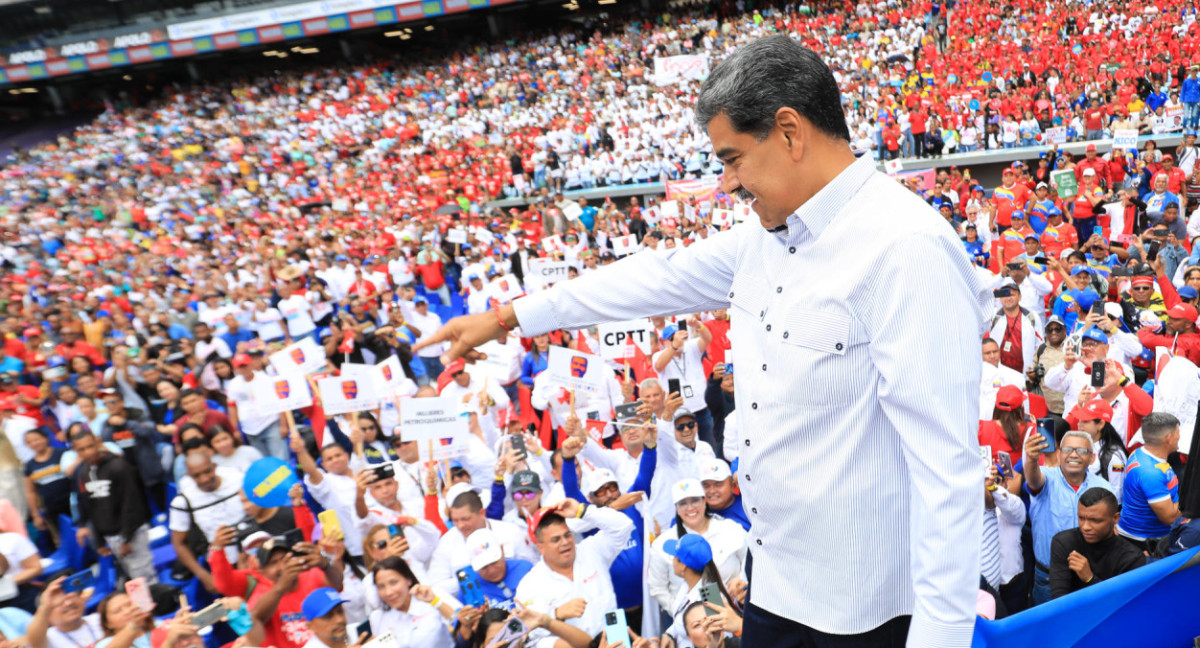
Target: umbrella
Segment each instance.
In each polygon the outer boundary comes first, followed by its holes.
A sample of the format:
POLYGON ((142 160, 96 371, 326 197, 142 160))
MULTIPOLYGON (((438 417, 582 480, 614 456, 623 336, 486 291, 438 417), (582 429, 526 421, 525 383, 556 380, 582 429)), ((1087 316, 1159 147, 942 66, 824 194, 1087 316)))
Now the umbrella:
POLYGON ((438 208, 435 212, 435 215, 450 215, 460 213, 463 209, 456 203, 447 203, 438 208))
POLYGON ((910 61, 910 60, 906 55, 902 54, 897 54, 891 56, 887 58, 887 62, 892 64, 901 62, 906 63, 910 61))

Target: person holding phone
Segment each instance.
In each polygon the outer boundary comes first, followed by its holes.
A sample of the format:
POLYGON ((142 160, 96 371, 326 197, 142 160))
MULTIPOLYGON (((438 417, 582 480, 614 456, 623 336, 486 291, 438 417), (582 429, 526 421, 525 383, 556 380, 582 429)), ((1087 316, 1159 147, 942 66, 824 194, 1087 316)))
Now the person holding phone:
POLYGON ((653 365, 660 381, 678 380, 680 384, 680 393, 684 398, 684 407, 693 412, 699 428, 699 438, 711 445, 714 441, 712 416, 707 407, 705 396, 707 385, 707 377, 704 373, 703 357, 712 339, 712 333, 694 314, 686 320, 686 325, 682 327, 674 325, 667 326, 662 333, 663 349, 653 355, 653 365))
POLYGON ((994 464, 988 467, 984 481, 984 513, 981 558, 981 574, 990 586, 998 592, 1008 614, 1016 613, 1025 607, 1024 558, 1021 543, 1022 529, 1026 520, 1026 510, 1021 498, 1009 490, 1009 481, 1016 476, 1011 472, 1003 472, 994 464))
POLYGON ((383 607, 370 613, 369 618, 372 635, 379 636, 389 633, 397 639, 399 648, 453 648, 454 642, 447 625, 454 617, 461 603, 425 584, 421 584, 405 562, 401 558, 389 557, 384 559, 371 570, 383 607))
POLYGON ((1058 444, 1057 456, 1059 466, 1045 467, 1039 465, 1040 456, 1050 445, 1040 431, 1029 434, 1025 441, 1023 463, 1025 484, 1031 496, 1029 514, 1032 524, 1034 557, 1036 561, 1032 599, 1033 606, 1043 603, 1051 598, 1049 580, 1052 538, 1059 532, 1078 526, 1077 508, 1079 495, 1091 488, 1097 487, 1112 491, 1111 485, 1101 477, 1090 472, 1093 456, 1092 438, 1086 433, 1077 431, 1067 431, 1058 444))
MULTIPOLYGON (((1092 381, 1092 368, 1096 362, 1103 362, 1111 358, 1109 336, 1096 326, 1088 326, 1080 336, 1080 353, 1068 348, 1064 356, 1064 363, 1047 371, 1044 386, 1063 392, 1065 403, 1078 403, 1080 393, 1085 386, 1090 386, 1092 381)), ((1115 375, 1119 385, 1123 387, 1134 381, 1133 369, 1116 360, 1106 363, 1106 375, 1111 372, 1115 375)))
POLYGON ((687 534, 676 540, 669 540, 663 544, 662 551, 672 557, 672 572, 684 583, 669 606, 663 608, 672 618, 672 625, 663 633, 672 637, 680 648, 688 647, 691 642, 687 635, 684 613, 690 604, 707 600, 705 589, 713 585, 720 594, 720 605, 731 607, 736 610, 741 608, 726 589, 716 565, 713 561, 713 549, 703 536, 696 534, 687 534))

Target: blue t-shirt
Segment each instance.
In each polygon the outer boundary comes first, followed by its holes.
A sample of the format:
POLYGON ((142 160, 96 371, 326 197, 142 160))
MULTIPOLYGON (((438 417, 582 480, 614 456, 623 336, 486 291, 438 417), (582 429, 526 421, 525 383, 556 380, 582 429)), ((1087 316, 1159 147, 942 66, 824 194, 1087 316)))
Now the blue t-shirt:
POLYGON ((725 518, 736 522, 742 526, 746 531, 749 531, 751 524, 744 510, 741 495, 736 495, 732 503, 728 508, 720 510, 713 509, 713 513, 725 518))
POLYGON ((1167 499, 1178 502, 1178 478, 1169 464, 1145 451, 1144 447, 1140 447, 1129 457, 1124 478, 1122 512, 1118 527, 1125 534, 1138 538, 1158 538, 1168 534, 1171 526, 1162 523, 1150 506, 1151 503, 1167 499))
POLYGON ((511 611, 514 607, 513 602, 517 586, 533 566, 529 561, 518 559, 506 559, 506 575, 500 583, 492 583, 479 576, 480 588, 490 608, 499 608, 511 611))
POLYGON ((7 373, 11 372, 19 374, 23 372, 25 364, 23 361, 13 356, 9 355, 2 360, 0 360, 0 373, 7 373))

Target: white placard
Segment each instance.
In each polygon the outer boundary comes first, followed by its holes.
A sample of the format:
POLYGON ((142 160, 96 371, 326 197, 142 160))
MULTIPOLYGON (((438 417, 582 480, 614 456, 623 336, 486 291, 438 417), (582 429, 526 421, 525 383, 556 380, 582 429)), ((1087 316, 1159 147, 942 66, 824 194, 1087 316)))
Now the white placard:
POLYGON ((719 229, 723 229, 732 225, 734 221, 733 211, 729 209, 715 209, 712 214, 711 222, 713 226, 719 229))
POLYGON ((1052 127, 1045 130, 1045 140, 1049 143, 1057 145, 1065 144, 1067 140, 1067 128, 1061 126, 1059 127, 1052 127))
POLYGON ((899 173, 902 169, 902 164, 899 159, 885 161, 884 166, 885 172, 892 175, 899 173))
POLYGON ((1138 131, 1135 129, 1122 129, 1113 131, 1113 147, 1128 150, 1136 150, 1138 147, 1138 131))
POLYGON ((520 283, 513 275, 504 275, 494 280, 485 287, 490 297, 495 299, 502 304, 506 304, 525 294, 520 283))
POLYGON ((735 223, 740 223, 749 219, 752 214, 752 206, 748 203, 736 203, 733 210, 735 223))
POLYGON ((647 319, 600 324, 597 328, 601 356, 605 359, 621 362, 627 358, 630 351, 627 346, 631 343, 636 345, 648 356, 651 352, 651 346, 655 333, 653 324, 647 319))
POLYGON ((453 459, 458 459, 467 455, 469 447, 460 436, 436 440, 433 444, 425 442, 418 445, 420 459, 426 461, 432 460, 436 462, 447 461, 453 459), (430 448, 434 451, 431 458, 427 456, 430 448))
POLYGON ((316 381, 322 402, 322 406, 326 415, 339 415, 371 410, 378 406, 378 400, 373 398, 375 391, 368 381, 359 378, 331 377, 316 381))
POLYGON ((390 393, 402 388, 406 388, 406 383, 410 381, 404 372, 398 357, 392 354, 375 366, 378 372, 378 377, 381 382, 383 387, 390 393))
POLYGON ((346 362, 340 366, 339 374, 341 378, 352 379, 356 380, 359 397, 377 402, 387 391, 383 383, 382 372, 377 365, 371 365, 346 362))
POLYGON ((567 261, 554 261, 538 258, 540 259, 531 259, 529 263, 529 274, 526 276, 533 276, 540 284, 548 286, 568 278, 568 269, 570 265, 567 261))
POLYGON ((415 398, 404 401, 400 411, 401 436, 404 441, 418 441, 427 446, 427 442, 469 434, 468 418, 459 416, 460 404, 452 397, 437 397, 435 398, 415 398))
POLYGON ((565 251, 565 246, 560 236, 556 234, 551 236, 542 238, 541 243, 542 248, 549 253, 557 253, 565 251))
POLYGON ((680 214, 679 203, 675 200, 666 200, 661 205, 661 210, 660 210, 662 219, 671 218, 677 220, 680 218, 680 214))
POLYGON ((603 391, 605 374, 609 371, 607 366, 599 356, 581 353, 557 346, 550 346, 548 360, 547 377, 550 383, 565 388, 594 393, 603 391))
POLYGON ((641 245, 637 242, 636 235, 629 235, 611 238, 613 246, 615 256, 624 256, 640 251, 641 245))
POLYGON ((332 201, 331 206, 332 210, 339 212, 345 212, 349 211, 350 207, 349 201, 343 198, 339 198, 332 201))
POLYGON ((506 384, 515 378, 514 373, 519 377, 519 358, 524 357, 524 350, 514 338, 507 343, 502 343, 491 340, 475 348, 477 352, 487 356, 466 364, 465 369, 473 378, 481 381, 486 378, 498 385, 506 384))
POLYGON ((583 211, 582 207, 577 203, 572 202, 562 209, 563 215, 568 219, 578 221, 582 215, 583 211))
POLYGON ((279 375, 256 383, 252 394, 254 409, 263 414, 277 415, 286 411, 291 411, 311 406, 312 402, 311 392, 307 381, 303 376, 297 375, 287 376, 279 375))
POLYGON ((465 229, 459 228, 455 228, 447 230, 446 241, 453 244, 467 244, 467 233, 465 229))
POLYGON ((324 348, 316 343, 310 336, 299 341, 269 356, 269 361, 279 375, 292 375, 297 373, 305 375, 324 370, 326 366, 326 356, 324 348))

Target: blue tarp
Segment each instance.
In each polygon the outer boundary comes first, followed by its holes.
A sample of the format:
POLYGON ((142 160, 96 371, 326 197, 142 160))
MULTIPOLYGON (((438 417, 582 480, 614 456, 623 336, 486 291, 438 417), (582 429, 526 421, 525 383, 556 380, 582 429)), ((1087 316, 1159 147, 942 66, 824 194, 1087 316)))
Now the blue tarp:
POLYGON ((1066 648, 1074 646, 1096 646, 1119 645, 1125 648, 1192 648, 1200 628, 1200 546, 1015 615, 998 621, 979 620, 975 625, 973 648, 1043 647, 1066 648))

